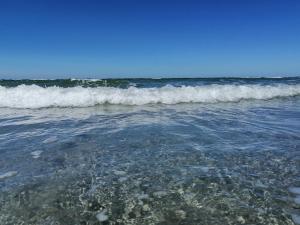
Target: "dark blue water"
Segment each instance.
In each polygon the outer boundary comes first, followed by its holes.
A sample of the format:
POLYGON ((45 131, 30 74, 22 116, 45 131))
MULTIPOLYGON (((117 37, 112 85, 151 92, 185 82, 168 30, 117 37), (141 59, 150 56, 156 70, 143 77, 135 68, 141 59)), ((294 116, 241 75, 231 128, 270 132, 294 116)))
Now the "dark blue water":
POLYGON ((43 80, 45 79, 35 80, 26 79, 20 80, 10 80, 0 79, 0 85, 6 87, 15 87, 22 84, 29 85, 37 85, 43 87, 49 87, 53 86, 64 87, 74 87, 78 86, 87 87, 101 87, 105 86, 112 87, 127 88, 133 86, 141 88, 162 87, 166 85, 181 86, 183 85, 190 86, 207 85, 218 84, 222 85, 227 84, 235 84, 239 85, 246 84, 258 84, 262 85, 279 84, 283 83, 288 84, 300 84, 300 77, 275 77, 271 78, 259 77, 256 78, 252 77, 247 78, 241 77, 219 77, 215 78, 163 78, 157 79, 141 78, 119 79, 61 79, 43 80))
POLYGON ((98 81, 79 81, 91 83, 85 86, 81 84, 58 84, 63 80, 57 81, 54 86, 50 81, 22 81, 0 81, 0 172, 0 224, 71 224, 188 224, 299 224, 300 207, 300 113, 299 78, 275 79, 239 79, 219 78, 217 79, 180 79, 146 80, 142 79, 126 80, 130 86, 91 84, 98 81), (117 93, 121 95, 119 104, 113 104, 109 101, 85 107, 78 98, 85 97, 86 91, 94 93, 90 97, 99 98, 106 94, 117 93), (154 102, 147 88, 155 88, 150 93, 154 95, 158 93, 164 97, 156 96, 155 100, 166 100, 172 99, 171 103, 154 102), (141 104, 126 104, 129 97, 138 103, 137 96, 148 100, 141 104), (68 100, 78 104, 71 107, 61 104, 68 100), (59 101, 53 101, 53 95, 62 94, 59 101), (130 93, 119 91, 128 89, 132 88, 130 93), (190 101, 197 94, 197 101, 190 101), (139 95, 133 97, 132 93, 139 95))

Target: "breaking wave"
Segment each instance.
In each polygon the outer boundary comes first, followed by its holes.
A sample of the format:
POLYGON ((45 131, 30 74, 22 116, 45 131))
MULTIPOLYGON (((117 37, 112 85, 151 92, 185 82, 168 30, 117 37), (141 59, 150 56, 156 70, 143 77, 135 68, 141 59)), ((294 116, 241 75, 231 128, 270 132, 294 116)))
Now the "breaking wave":
POLYGON ((242 100, 258 99, 259 100, 266 100, 279 97, 288 97, 300 95, 300 84, 290 85, 284 84, 266 86, 260 85, 216 85, 188 86, 176 87, 169 85, 157 88, 142 88, 132 87, 125 89, 113 87, 105 87, 85 88, 80 86, 67 88, 57 87, 42 87, 35 85, 20 85, 16 87, 6 87, 0 86, 0 107, 21 108, 67 107, 86 107, 104 104, 139 105, 150 104, 167 104, 190 103, 206 103, 229 102, 234 102, 242 100))

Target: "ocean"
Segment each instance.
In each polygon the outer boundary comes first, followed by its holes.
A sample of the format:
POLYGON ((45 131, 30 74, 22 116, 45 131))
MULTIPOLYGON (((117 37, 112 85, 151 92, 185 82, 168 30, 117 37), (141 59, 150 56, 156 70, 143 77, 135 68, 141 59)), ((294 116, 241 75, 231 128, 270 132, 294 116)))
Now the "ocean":
POLYGON ((93 224, 136 225, 148 224, 167 225, 201 225, 238 224, 269 225, 300 224, 300 77, 274 78, 227 78, 148 79, 75 79, 41 80, 0 80, 0 225, 89 225, 93 224))

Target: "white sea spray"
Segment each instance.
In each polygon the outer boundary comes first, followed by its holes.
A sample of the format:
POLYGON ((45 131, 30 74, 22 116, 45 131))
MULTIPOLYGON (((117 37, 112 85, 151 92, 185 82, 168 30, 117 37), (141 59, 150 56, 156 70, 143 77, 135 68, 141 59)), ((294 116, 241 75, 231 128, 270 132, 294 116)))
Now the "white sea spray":
POLYGON ((21 85, 9 88, 0 86, 0 107, 21 108, 67 107, 86 107, 104 104, 137 105, 156 104, 200 103, 234 102, 242 100, 256 99, 259 100, 266 100, 279 97, 287 97, 300 95, 300 84, 293 85, 281 84, 279 85, 212 85, 175 87, 170 85, 158 88, 141 88, 131 87, 127 89, 123 89, 114 87, 99 87, 95 88, 73 87, 68 88, 56 87, 48 87, 46 88, 35 85, 21 85))

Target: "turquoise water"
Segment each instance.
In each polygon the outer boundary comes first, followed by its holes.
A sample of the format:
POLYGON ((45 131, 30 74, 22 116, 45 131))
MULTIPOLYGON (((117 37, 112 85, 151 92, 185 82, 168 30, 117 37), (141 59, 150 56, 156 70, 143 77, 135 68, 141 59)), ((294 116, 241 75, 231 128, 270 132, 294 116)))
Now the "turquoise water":
POLYGON ((299 224, 300 210, 300 78, 248 79, 219 78, 215 79, 166 79, 158 80, 144 79, 114 80, 0 81, 0 224, 63 224, 72 225, 81 224, 248 224, 299 224), (91 101, 86 106, 83 101, 91 101))

